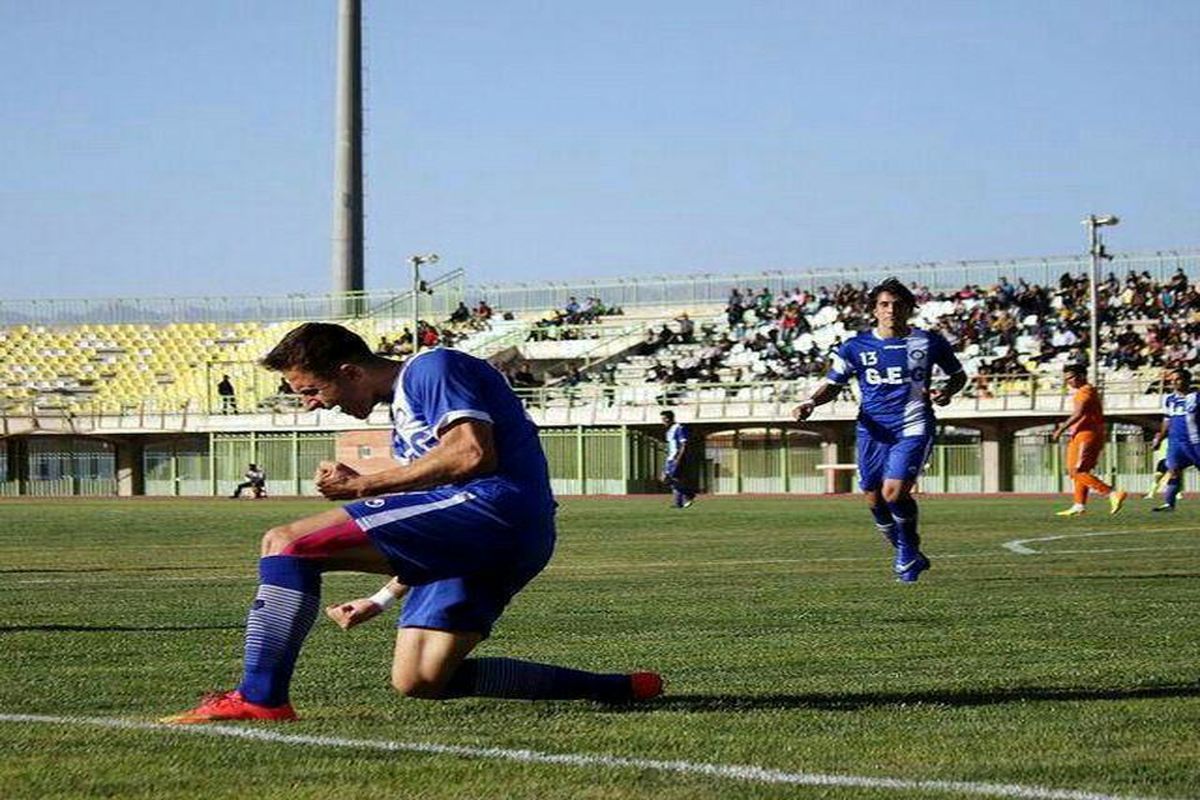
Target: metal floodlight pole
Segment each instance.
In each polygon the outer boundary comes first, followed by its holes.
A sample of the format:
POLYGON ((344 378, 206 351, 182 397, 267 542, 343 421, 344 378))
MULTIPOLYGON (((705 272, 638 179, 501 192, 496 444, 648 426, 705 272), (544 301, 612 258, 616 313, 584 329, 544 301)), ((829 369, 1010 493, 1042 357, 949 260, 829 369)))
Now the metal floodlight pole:
POLYGON ((412 255, 408 260, 412 269, 412 351, 414 355, 418 352, 420 345, 418 333, 419 333, 420 302, 421 284, 420 269, 422 265, 438 263, 439 257, 436 253, 421 255, 412 255))
POLYGON ((340 315, 355 316, 360 315, 364 285, 364 218, 363 163, 362 45, 361 0, 339 0, 338 13, 337 77, 332 266, 333 292, 340 297, 340 315))
POLYGON ((1098 228, 1106 226, 1116 226, 1120 219, 1114 215, 1098 215, 1092 214, 1081 222, 1087 227, 1089 236, 1090 270, 1089 283, 1089 311, 1090 317, 1089 368, 1090 378, 1093 384, 1098 386, 1100 378, 1099 365, 1099 303, 1098 284, 1101 259, 1105 256, 1099 234, 1098 228))

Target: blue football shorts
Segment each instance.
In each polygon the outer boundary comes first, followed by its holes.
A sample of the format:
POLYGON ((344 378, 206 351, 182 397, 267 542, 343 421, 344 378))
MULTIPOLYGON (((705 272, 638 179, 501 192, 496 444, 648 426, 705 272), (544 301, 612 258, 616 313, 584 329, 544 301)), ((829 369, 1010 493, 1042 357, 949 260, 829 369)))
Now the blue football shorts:
POLYGON ((931 451, 934 438, 932 434, 884 439, 879 439, 859 426, 856 437, 857 462, 860 488, 864 491, 878 490, 887 479, 917 481, 923 472, 931 451))
POLYGON ((1177 470, 1192 466, 1200 467, 1200 445, 1184 442, 1168 440, 1168 448, 1165 460, 1167 468, 1171 470, 1177 470))
POLYGON ((499 513, 494 502, 460 487, 440 487, 432 490, 394 494, 354 501, 344 507, 391 564, 398 579, 410 587, 397 625, 461 632, 480 632, 486 637, 510 600, 547 565, 553 551, 556 536, 552 514, 539 521, 507 522, 499 513))

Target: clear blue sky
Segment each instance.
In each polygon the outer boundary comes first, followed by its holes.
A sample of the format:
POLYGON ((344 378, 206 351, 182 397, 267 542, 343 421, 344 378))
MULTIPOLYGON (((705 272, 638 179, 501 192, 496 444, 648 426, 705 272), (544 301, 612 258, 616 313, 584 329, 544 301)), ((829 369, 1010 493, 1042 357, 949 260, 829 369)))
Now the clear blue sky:
MULTIPOLYGON (((433 250, 476 283, 694 272, 722 272, 1040 255, 1084 250, 1082 219, 1089 212, 1118 213, 1123 224, 1108 234, 1114 252, 1200 246, 1200 3, 1096 1, 875 2, 782 0, 478 0, 363 0, 367 51, 367 286, 402 286, 406 255, 433 250)), ((314 293, 330 289, 336 0, 0 0, 1 298, 314 293)))

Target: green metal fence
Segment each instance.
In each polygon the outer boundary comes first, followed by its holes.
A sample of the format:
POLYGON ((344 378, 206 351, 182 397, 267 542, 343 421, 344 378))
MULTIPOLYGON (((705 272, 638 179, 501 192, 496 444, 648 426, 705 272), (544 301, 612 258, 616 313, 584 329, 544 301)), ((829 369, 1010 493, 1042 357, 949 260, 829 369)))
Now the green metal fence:
MULTIPOLYGON (((25 462, 22 474, 17 474, 14 480, 5 480, 4 494, 40 497, 72 496, 76 495, 93 496, 117 495, 116 448, 107 441, 78 437, 49 437, 30 437, 25 443, 21 456, 25 462)), ((5 469, 7 474, 10 463, 6 456, 5 469)))
MULTIPOLYGON (((251 462, 267 472, 269 494, 279 496, 315 495, 312 479, 318 462, 335 458, 337 433, 292 431, 177 436, 149 441, 141 449, 144 494, 155 496, 217 496, 230 494, 251 462)), ((665 445, 655 432, 621 426, 592 427, 544 428, 539 433, 547 457, 554 491, 561 495, 650 493, 666 491, 659 478, 665 457, 665 445)), ((703 490, 719 494, 759 493, 804 494, 826 492, 826 475, 815 467, 824 460, 818 439, 794 430, 760 429, 711 434, 690 478, 703 490)), ((118 493, 117 444, 86 437, 46 436, 9 441, 0 451, 0 496, 110 496, 118 493)), ((1015 438, 1011 444, 1012 491, 1028 493, 1066 492, 1071 488, 1065 472, 1065 445, 1050 443, 1044 430, 1027 432, 1015 438)), ((934 446, 919 488, 926 493, 981 493, 984 483, 981 442, 953 440, 934 446)), ((1149 489, 1157 456, 1149 450, 1147 436, 1132 426, 1113 426, 1096 474, 1127 491, 1141 493, 1149 489)), ((1189 469, 1183 490, 1190 493, 1200 491, 1200 475, 1189 469)))
POLYGON ((825 474, 815 468, 822 460, 820 442, 813 437, 799 432, 775 429, 759 429, 751 431, 736 431, 729 434, 712 436, 706 448, 708 484, 714 493, 723 494, 754 493, 823 493, 826 489, 825 474))
MULTIPOLYGON (((1047 433, 1043 431, 1016 437, 1013 446, 1013 492, 1071 492, 1071 483, 1066 473, 1066 440, 1052 444, 1047 433)), ((1096 469, 1097 476, 1108 483, 1130 492, 1142 493, 1149 490, 1159 456, 1150 450, 1148 437, 1138 429, 1113 425, 1096 469)), ((1200 478, 1195 470, 1185 471, 1184 491, 1194 492, 1200 490, 1200 478)))
POLYGON ((249 463, 255 463, 266 472, 268 494, 279 496, 316 495, 312 481, 318 462, 335 458, 336 434, 300 432, 274 433, 251 433, 241 434, 221 434, 181 438, 149 445, 144 449, 145 489, 146 495, 169 496, 212 496, 229 495, 242 480, 249 463))
POLYGON ((148 444, 143 450, 144 490, 148 496, 196 496, 211 494, 211 465, 208 436, 188 436, 167 441, 148 444))
POLYGON ((957 443, 953 444, 934 444, 924 475, 919 483, 921 491, 927 493, 970 493, 983 491, 983 482, 981 448, 978 443, 957 443))
POLYGON ((568 428, 544 428, 538 433, 547 458, 554 493, 563 495, 644 493, 661 490, 657 477, 662 468, 665 450, 663 442, 642 432, 623 427, 587 428, 579 426, 568 428))

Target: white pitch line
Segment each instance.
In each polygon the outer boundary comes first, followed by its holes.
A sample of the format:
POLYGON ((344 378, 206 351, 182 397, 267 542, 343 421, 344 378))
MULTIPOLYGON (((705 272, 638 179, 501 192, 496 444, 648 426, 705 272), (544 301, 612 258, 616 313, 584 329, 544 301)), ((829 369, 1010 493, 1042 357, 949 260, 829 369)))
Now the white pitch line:
POLYGON ((494 747, 485 747, 285 734, 259 728, 222 725, 177 726, 123 719, 14 714, 0 714, 0 722, 94 727, 157 732, 184 735, 237 738, 279 744, 402 752, 578 767, 619 768, 711 777, 755 783, 864 788, 883 790, 956 793, 992 797, 1019 798, 1026 800, 1156 800, 1155 798, 1104 794, 1086 791, 1014 784, 1001 784, 961 781, 923 780, 785 771, 747 765, 730 765, 676 760, 669 761, 602 755, 542 752, 494 747))
POLYGON ((1140 535, 1156 533, 1175 532, 1193 530, 1192 528, 1169 528, 1165 529, 1128 529, 1093 531, 1062 534, 1040 537, 1011 540, 1002 544, 1003 547, 1019 555, 1032 555, 1041 554, 1043 551, 1024 546, 1028 543, 1057 541, 1063 539, 1136 534, 1140 535))

